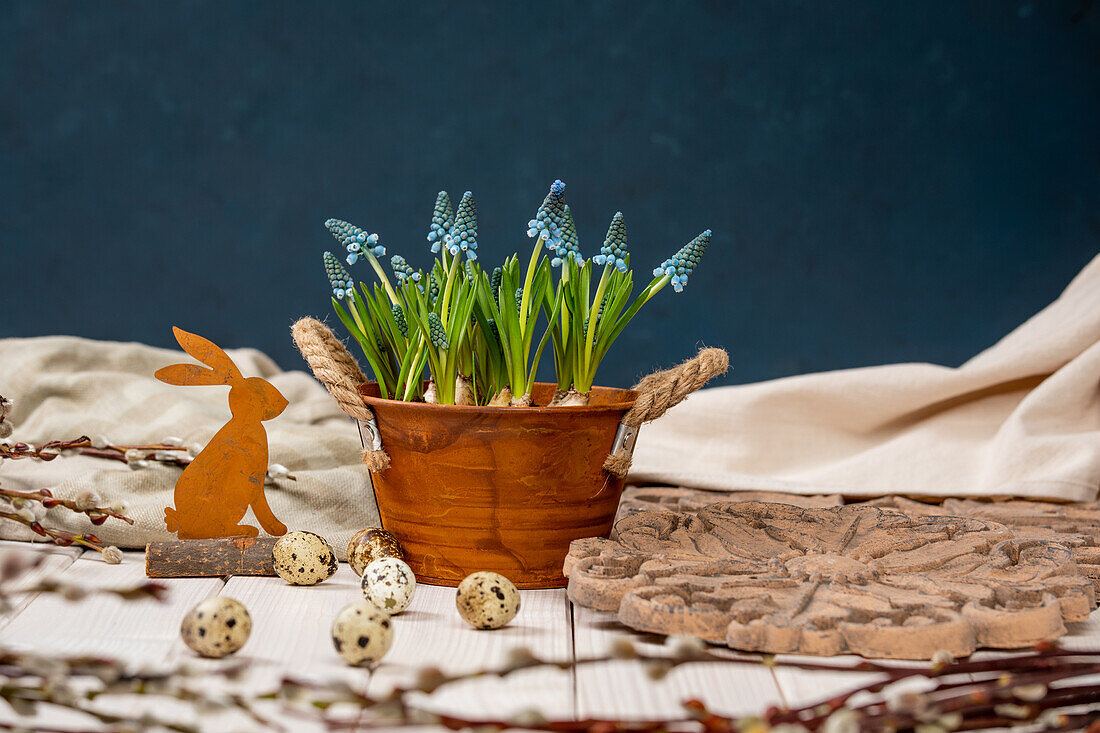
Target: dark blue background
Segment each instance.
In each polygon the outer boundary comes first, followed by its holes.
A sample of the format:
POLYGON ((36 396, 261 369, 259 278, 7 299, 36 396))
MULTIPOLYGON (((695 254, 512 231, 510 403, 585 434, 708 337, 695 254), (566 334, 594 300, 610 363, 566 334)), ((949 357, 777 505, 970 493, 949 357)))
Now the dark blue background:
POLYGON ((633 2, 459 3, 0 3, 0 247, 4 248, 0 336, 58 333, 172 345, 170 326, 176 323, 227 346, 259 346, 288 368, 301 366, 287 333, 294 317, 329 312, 320 252, 335 245, 320 224, 331 215, 361 224, 418 267, 428 258, 424 240, 434 193, 472 189, 479 199, 483 258, 529 248, 523 229, 555 176, 566 180, 586 253, 596 250, 614 210, 625 212, 635 264, 647 270, 707 226, 715 231, 711 249, 684 294, 661 293, 613 350, 599 381, 620 384, 693 353, 699 343, 729 347, 741 382, 809 371, 908 360, 958 364, 1048 303, 1100 248, 1100 14, 1086 2, 633 2))

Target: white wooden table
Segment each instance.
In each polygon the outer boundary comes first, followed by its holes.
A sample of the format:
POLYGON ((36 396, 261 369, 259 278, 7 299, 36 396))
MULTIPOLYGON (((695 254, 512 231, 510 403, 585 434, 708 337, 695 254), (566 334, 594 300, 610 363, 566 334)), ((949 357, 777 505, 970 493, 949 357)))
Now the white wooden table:
MULTIPOLYGON (((663 648, 663 639, 630 632, 609 616, 571 605, 564 590, 522 591, 522 611, 507 628, 480 632, 463 623, 454 609, 454 589, 420 585, 410 609, 395 618, 395 641, 387 657, 372 671, 344 666, 332 647, 329 631, 333 616, 345 605, 361 598, 357 579, 345 563, 332 579, 314 587, 291 587, 278 578, 178 579, 163 581, 171 588, 167 601, 124 601, 101 595, 70 603, 54 595, 22 597, 12 612, 0 618, 0 642, 4 647, 69 654, 105 654, 144 666, 190 661, 214 666, 220 662, 197 660, 178 638, 182 616, 201 599, 220 594, 242 601, 254 618, 251 639, 233 659, 251 663, 245 686, 257 690, 271 685, 287 674, 316 679, 341 679, 372 693, 383 693, 396 684, 409 683, 418 667, 433 665, 449 673, 500 667, 512 648, 525 647, 540 657, 565 660, 604 654, 616 638, 626 636, 641 648, 655 652, 663 648)), ((823 673, 731 663, 690 665, 675 670, 661 681, 651 681, 639 662, 617 661, 566 671, 551 669, 522 670, 503 680, 489 677, 448 687, 418 701, 429 710, 505 720, 534 709, 547 718, 682 718, 681 701, 699 698, 715 711, 731 715, 759 713, 771 705, 805 705, 859 684, 866 675, 823 673)), ((121 566, 104 565, 97 553, 67 548, 51 557, 42 571, 90 587, 126 587, 145 581, 143 553, 127 553, 121 566)), ((1100 611, 1085 624, 1077 624, 1064 644, 1079 648, 1100 649, 1100 611)), ((38 720, 59 728, 88 722, 63 712, 52 712, 38 720)), ((210 719, 209 730, 245 730, 245 722, 210 719)), ((294 731, 315 729, 294 720, 287 726, 294 731)), ((1 711, 0 722, 18 720, 11 711, 1 711)), ((0 551, 27 547, 16 543, 0 543, 0 551)))

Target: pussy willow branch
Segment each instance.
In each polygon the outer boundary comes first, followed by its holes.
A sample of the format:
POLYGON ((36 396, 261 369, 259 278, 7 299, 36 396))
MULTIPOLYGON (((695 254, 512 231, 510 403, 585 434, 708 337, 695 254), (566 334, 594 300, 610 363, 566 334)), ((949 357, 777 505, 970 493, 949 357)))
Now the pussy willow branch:
MULTIPOLYGON (((189 688, 183 682, 198 673, 189 670, 175 669, 160 673, 131 672, 114 660, 79 657, 70 659, 0 652, 0 671, 9 679, 0 686, 0 696, 17 712, 32 716, 42 704, 59 707, 85 715, 104 725, 126 724, 126 729, 175 731, 179 733, 199 733, 202 725, 185 723, 147 713, 140 717, 111 713, 91 707, 92 702, 108 696, 137 694, 182 701, 199 710, 237 710, 268 730, 285 730, 255 710, 251 700, 237 694, 214 695, 189 688), (93 688, 77 690, 82 687, 93 683, 93 688)), ((229 681, 243 671, 244 665, 201 671, 202 676, 214 675, 229 681)), ((24 723, 18 729, 46 732, 55 730, 24 723)), ((67 733, 76 733, 74 729, 66 728, 67 733)))
MULTIPOLYGON (((343 685, 329 685, 286 678, 278 696, 293 700, 303 693, 316 692, 321 698, 309 702, 321 712, 321 722, 332 730, 424 725, 426 720, 451 729, 478 727, 595 733, 616 730, 662 730, 673 725, 689 725, 707 733, 740 731, 754 721, 761 731, 785 724, 803 730, 911 731, 935 721, 945 730, 971 730, 1015 725, 1045 717, 1046 730, 1075 730, 1095 718, 1053 710, 1085 704, 1100 705, 1100 687, 1089 685, 1050 688, 1051 683, 1072 681, 1100 671, 1100 652, 1075 652, 1044 643, 1028 654, 989 660, 939 663, 928 666, 889 666, 867 661, 853 667, 836 663, 794 661, 779 663, 769 656, 720 655, 692 645, 674 648, 672 657, 644 654, 627 644, 609 655, 562 662, 545 661, 521 651, 504 668, 449 675, 434 669, 422 669, 416 686, 395 688, 388 697, 374 698, 343 685), (734 718, 711 712, 700 700, 685 701, 685 718, 629 721, 591 719, 550 721, 533 714, 510 720, 474 719, 430 713, 408 702, 412 693, 430 693, 444 686, 485 677, 503 678, 522 669, 543 668, 573 669, 628 658, 647 666, 653 678, 660 678, 678 666, 696 663, 742 663, 836 673, 875 672, 884 678, 821 702, 794 709, 772 708, 753 718, 734 718), (927 692, 890 697, 881 693, 900 680, 922 676, 938 683, 927 692), (327 717, 323 711, 340 702, 377 714, 377 719, 327 717), (880 696, 858 707, 845 707, 858 692, 880 696), (849 728, 830 728, 842 717, 848 717, 849 728)), ((1089 728, 1090 733, 1100 732, 1099 721, 1089 728)))
POLYGON ((11 490, 0 487, 0 497, 6 498, 16 512, 7 511, 0 506, 0 519, 7 519, 24 525, 40 536, 48 537, 55 545, 66 547, 75 544, 100 552, 108 563, 116 564, 121 561, 121 553, 117 548, 105 546, 99 538, 92 534, 80 534, 44 526, 33 513, 25 509, 27 502, 40 503, 45 509, 60 507, 78 514, 85 514, 94 525, 101 525, 111 516, 133 525, 133 520, 109 508, 97 507, 82 508, 77 501, 55 499, 49 490, 44 489, 30 492, 11 490))
POLYGON ((76 513, 86 514, 94 525, 102 525, 108 517, 118 519, 133 525, 134 520, 108 507, 83 507, 73 500, 55 498, 48 489, 43 489, 26 492, 4 488, 0 485, 0 496, 8 498, 41 503, 44 508, 49 509, 57 507, 62 507, 76 513))
POLYGON ((0 442, 0 458, 19 459, 29 458, 47 461, 53 460, 64 453, 73 453, 130 463, 132 459, 127 455, 131 450, 143 454, 137 459, 174 465, 185 466, 191 461, 186 448, 178 445, 158 444, 128 446, 108 444, 102 447, 94 446, 92 441, 87 435, 70 440, 51 440, 39 446, 21 442, 8 445, 0 442), (180 452, 178 457, 158 454, 180 452))
MULTIPOLYGON (((139 445, 114 445, 101 438, 94 441, 85 435, 71 440, 52 440, 37 446, 23 442, 0 441, 0 459, 51 461, 63 455, 77 454, 123 462, 134 468, 139 468, 150 462, 186 467, 192 460, 190 453, 199 449, 184 447, 166 440, 160 443, 139 445)), ((0 498, 6 498, 17 511, 5 511, 0 504, 0 518, 20 523, 59 546, 79 545, 100 552, 108 562, 116 563, 122 558, 117 549, 104 546, 101 540, 93 534, 70 532, 45 526, 38 518, 19 511, 28 502, 39 503, 44 509, 63 508, 78 514, 85 514, 93 525, 100 526, 110 517, 132 524, 135 522, 116 508, 84 505, 83 501, 57 498, 47 489, 20 491, 0 487, 0 498)), ((283 466, 273 465, 269 470, 269 477, 296 480, 283 466)))
POLYGON ((104 548, 101 540, 93 534, 77 534, 44 526, 38 520, 30 520, 12 512, 0 511, 0 519, 5 519, 22 524, 40 536, 47 537, 56 545, 66 547, 74 544, 103 552, 104 548))
MULTIPOLYGON (((163 443, 140 445, 116 445, 92 440, 85 435, 75 439, 50 441, 39 446, 21 442, 12 444, 0 441, 0 459, 32 459, 50 461, 60 456, 72 454, 114 460, 135 467, 140 467, 148 463, 156 463, 185 467, 193 461, 192 453, 201 450, 198 446, 187 447, 170 443, 163 443)), ((269 478, 283 478, 296 481, 296 477, 274 463, 269 469, 269 478)))
POLYGON ((160 601, 166 600, 169 591, 166 585, 153 581, 147 581, 134 586, 120 589, 94 589, 90 590, 83 586, 64 582, 56 579, 47 579, 20 589, 18 592, 22 594, 56 593, 68 600, 78 600, 92 594, 112 596, 124 600, 138 600, 146 598, 151 598, 160 601))

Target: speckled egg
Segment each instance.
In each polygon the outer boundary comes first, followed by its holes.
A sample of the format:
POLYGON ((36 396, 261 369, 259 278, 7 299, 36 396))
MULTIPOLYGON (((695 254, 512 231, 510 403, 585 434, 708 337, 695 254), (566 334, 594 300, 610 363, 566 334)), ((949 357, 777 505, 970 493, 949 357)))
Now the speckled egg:
POLYGON ((345 607, 335 618, 332 628, 332 638, 335 649, 348 664, 355 666, 362 666, 374 663, 382 659, 388 651, 393 641, 393 628, 389 615, 381 611, 369 601, 361 601, 345 607))
POLYGON ((520 609, 520 595, 514 584, 502 575, 487 571, 480 571, 467 576, 458 586, 456 596, 456 607, 463 620, 478 629, 495 629, 504 626, 514 618, 520 609))
POLYGON ((274 569, 279 576, 289 583, 297 585, 314 585, 331 577, 337 571, 337 561, 333 548, 320 536, 314 533, 305 531, 294 531, 283 536, 274 545, 272 551, 274 569))
POLYGON ((405 610, 411 603, 416 586, 416 578, 410 567, 402 559, 387 557, 372 561, 363 572, 361 586, 364 597, 389 615, 398 614, 405 610))
POLYGON ((393 534, 381 528, 369 528, 360 531, 353 536, 349 542, 347 550, 347 561, 357 576, 361 576, 368 565, 375 560, 385 557, 405 558, 401 544, 393 534))
POLYGON ((250 615, 245 607, 235 599, 222 596, 216 596, 207 599, 195 606, 183 619, 180 630, 181 636, 186 645, 203 657, 220 658, 238 651, 247 641, 250 635, 252 624, 250 615))

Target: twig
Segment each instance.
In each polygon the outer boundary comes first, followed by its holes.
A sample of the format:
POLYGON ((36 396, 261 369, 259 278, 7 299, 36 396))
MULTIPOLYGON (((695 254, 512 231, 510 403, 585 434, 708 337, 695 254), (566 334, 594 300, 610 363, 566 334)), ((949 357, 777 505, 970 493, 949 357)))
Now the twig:
POLYGON ((58 507, 63 507, 77 513, 86 514, 94 525, 101 525, 110 517, 121 520, 133 525, 134 520, 108 507, 84 507, 72 500, 55 498, 48 489, 42 489, 24 492, 0 487, 0 496, 16 499, 41 503, 47 509, 58 507))
POLYGON ((0 457, 9 458, 15 460, 28 458, 46 461, 50 461, 67 452, 130 463, 134 460, 152 461, 184 466, 191 462, 186 447, 164 443, 132 446, 107 444, 96 447, 88 436, 81 436, 71 440, 51 440, 39 446, 21 442, 8 445, 0 442, 0 457), (181 452, 181 457, 158 455, 172 452, 181 452), (142 455, 133 457, 132 450, 142 455))
POLYGON ((100 539, 93 534, 76 534, 61 530, 46 527, 36 520, 29 520, 15 513, 0 510, 0 518, 20 523, 27 527, 40 536, 47 537, 56 545, 66 547, 75 544, 103 552, 104 548, 100 539))
MULTIPOLYGON (((717 714, 696 699, 684 702, 689 716, 681 719, 624 721, 597 719, 548 721, 533 715, 514 720, 472 719, 434 714, 407 703, 411 693, 430 693, 444 686, 485 677, 504 678, 522 669, 553 667, 566 670, 628 658, 646 666, 659 678, 678 666, 693 663, 738 663, 846 673, 873 671, 884 678, 814 704, 794 709, 771 708, 755 719, 770 727, 788 723, 812 731, 824 730, 835 715, 851 716, 860 731, 911 731, 939 719, 946 729, 966 730, 1017 725, 1066 707, 1100 703, 1100 688, 1089 685, 1050 688, 1050 683, 1070 681, 1100 672, 1100 652, 1075 652, 1044 644, 1031 653, 990 660, 941 663, 928 666, 893 667, 867 661, 853 667, 831 662, 794 660, 778 664, 772 657, 720 656, 698 646, 675 647, 671 657, 621 649, 610 655, 559 662, 544 661, 522 651, 505 667, 451 675, 425 668, 415 686, 395 688, 389 697, 375 698, 347 687, 285 678, 278 693, 269 697, 295 698, 305 691, 321 695, 310 703, 321 712, 321 722, 332 730, 423 725, 426 719, 450 729, 473 727, 516 728, 557 732, 646 731, 663 730, 672 725, 691 725, 707 733, 742 730, 751 721, 717 714), (900 680, 919 676, 938 681, 931 691, 895 699, 881 694, 900 680), (377 720, 327 717, 323 711, 339 702, 380 714, 377 720), (876 696, 858 708, 846 705, 859 692, 876 696)), ((1049 730, 1069 730, 1084 719, 1074 713, 1048 719, 1049 730)))

